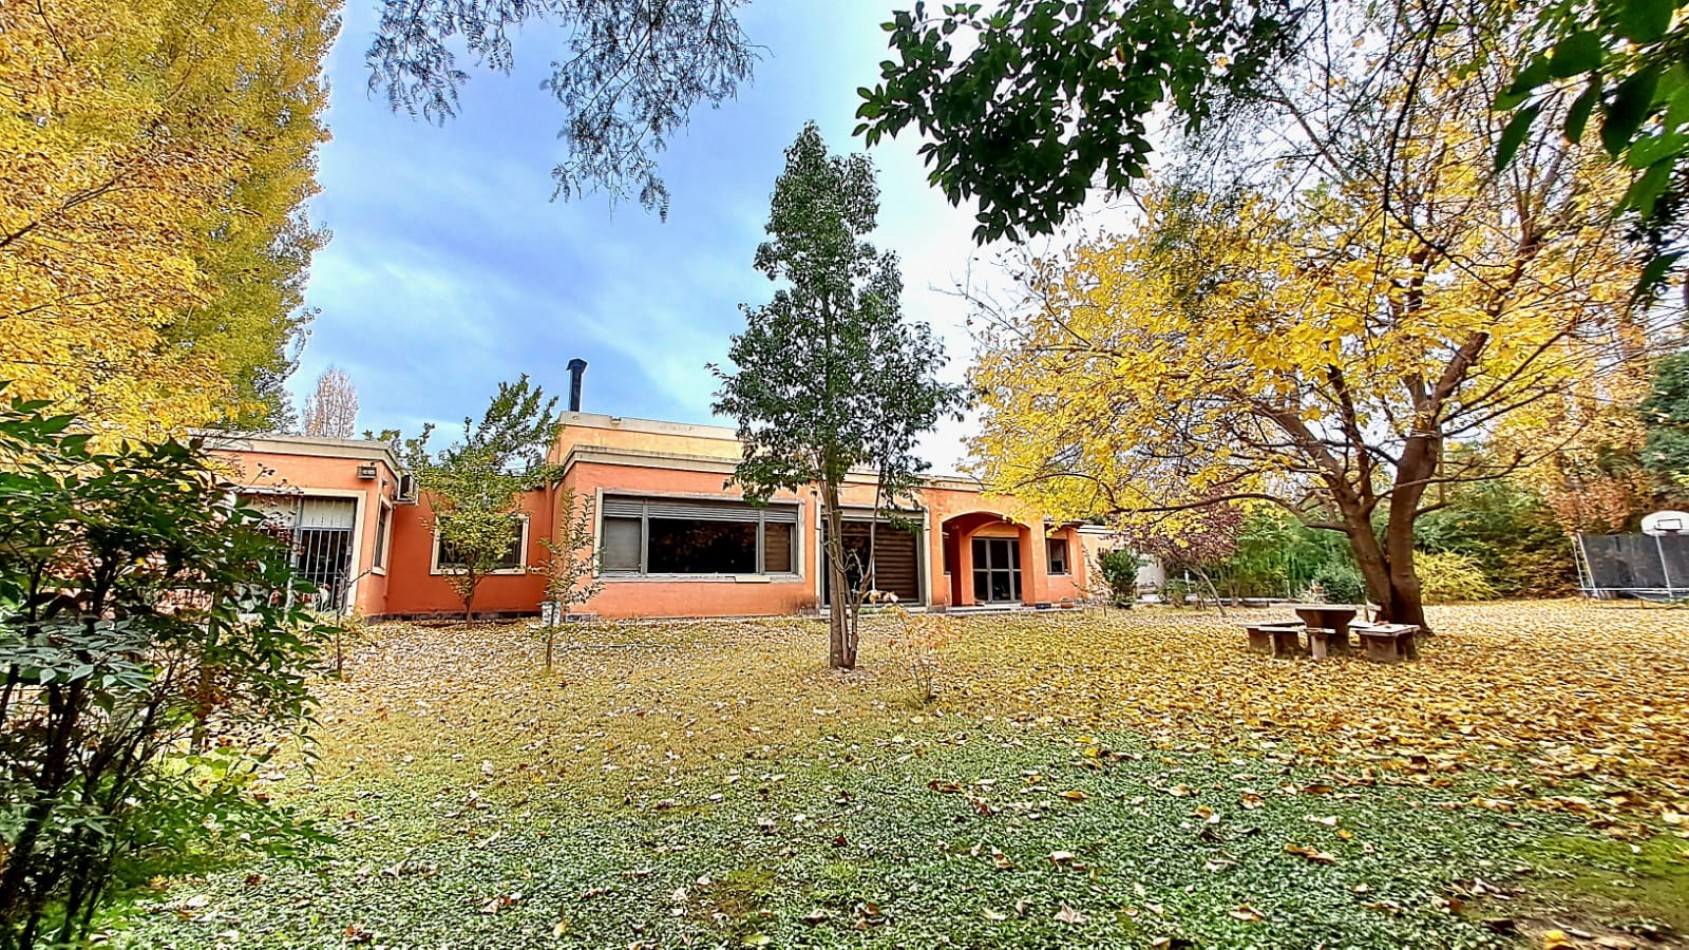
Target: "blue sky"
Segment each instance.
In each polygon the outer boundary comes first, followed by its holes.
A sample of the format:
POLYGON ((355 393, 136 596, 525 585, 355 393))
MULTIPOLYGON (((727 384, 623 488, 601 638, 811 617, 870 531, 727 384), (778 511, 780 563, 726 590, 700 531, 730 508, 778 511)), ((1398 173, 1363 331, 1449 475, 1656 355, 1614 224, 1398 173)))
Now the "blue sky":
MULTIPOLYGON (((461 115, 439 127, 389 110, 383 97, 367 95, 363 56, 376 20, 372 0, 348 0, 344 28, 330 61, 332 140, 320 152, 322 194, 313 202, 312 216, 335 234, 314 262, 306 303, 320 310, 291 389, 301 398, 330 363, 349 371, 360 393, 360 428, 416 430, 425 419, 449 424, 443 435, 456 437, 456 421, 481 409, 498 382, 526 372, 551 392, 567 394, 567 362, 577 355, 589 361, 583 409, 610 414, 707 423, 714 382, 704 364, 725 360, 730 335, 743 326, 738 304, 767 301, 773 286, 750 266, 785 149, 808 119, 816 119, 833 151, 863 150, 851 136, 857 87, 872 83, 887 52, 880 24, 893 7, 884 1, 804 2, 761 0, 744 9, 743 23, 752 40, 767 47, 753 84, 718 110, 701 110, 660 160, 673 199, 667 223, 630 201, 614 206, 603 196, 553 203, 550 170, 560 156, 561 109, 538 85, 561 42, 546 30, 528 29, 519 37, 515 75, 477 71, 463 92, 461 115)), ((933 322, 950 346, 948 377, 959 380, 969 356, 964 304, 950 292, 975 255, 971 210, 953 208, 928 186, 912 140, 872 149, 883 193, 878 245, 898 252, 904 263, 906 317, 933 322)), ((940 470, 956 469, 963 426, 948 425, 923 447, 940 470)))

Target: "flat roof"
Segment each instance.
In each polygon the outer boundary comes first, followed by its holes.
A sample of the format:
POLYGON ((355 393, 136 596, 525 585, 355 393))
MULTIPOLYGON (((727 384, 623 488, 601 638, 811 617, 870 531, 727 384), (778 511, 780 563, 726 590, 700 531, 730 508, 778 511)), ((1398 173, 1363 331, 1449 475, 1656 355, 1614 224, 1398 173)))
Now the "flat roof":
POLYGON ((257 434, 214 432, 195 433, 204 439, 206 447, 214 451, 256 452, 289 455, 367 459, 385 462, 392 471, 398 473, 406 471, 391 444, 381 440, 332 438, 282 434, 257 434))
MULTIPOLYGON (((688 423, 584 412, 566 412, 561 414, 561 427, 571 426, 712 439, 736 443, 740 442, 736 428, 723 425, 688 423)), ((956 473, 923 475, 923 480, 932 485, 963 490, 984 491, 983 482, 975 477, 956 473)), ((665 456, 680 460, 705 460, 697 456, 648 450, 621 449, 626 453, 648 457, 665 456)), ((872 469, 852 469, 852 475, 872 475, 872 469)))

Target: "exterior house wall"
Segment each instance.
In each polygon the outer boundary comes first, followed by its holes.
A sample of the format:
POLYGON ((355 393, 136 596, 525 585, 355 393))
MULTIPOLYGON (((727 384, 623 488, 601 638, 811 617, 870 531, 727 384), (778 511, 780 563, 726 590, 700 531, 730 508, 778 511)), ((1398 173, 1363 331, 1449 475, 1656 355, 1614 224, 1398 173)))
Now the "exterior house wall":
MULTIPOLYGON (((464 611, 463 602, 451 583, 450 572, 435 569, 435 535, 432 527, 433 509, 426 495, 416 504, 399 508, 395 519, 391 574, 399 582, 391 583, 383 615, 409 617, 460 617, 464 611)), ((537 613, 544 595, 545 577, 526 568, 543 566, 547 554, 541 541, 549 537, 554 516, 552 492, 536 490, 524 493, 518 499, 518 511, 528 520, 523 568, 487 575, 477 587, 474 603, 475 615, 524 615, 537 613)))
MULTIPOLYGON (((800 504, 796 560, 802 572, 794 575, 661 575, 633 577, 610 574, 601 576, 602 589, 583 610, 608 618, 710 616, 744 616, 790 614, 816 609, 818 596, 811 579, 815 578, 816 546, 809 540, 814 530, 817 506, 808 498, 782 492, 772 501, 800 504)), ((731 472, 731 461, 714 471, 682 470, 650 467, 648 460, 635 456, 624 461, 576 461, 569 469, 562 484, 582 500, 592 500, 600 512, 605 493, 698 500, 743 500, 742 492, 724 487, 725 473, 731 472)), ((595 533, 602 534, 602 517, 595 518, 595 533)), ((552 530, 558 531, 563 513, 560 509, 552 530)))
POLYGON ((243 494, 299 496, 307 498, 350 498, 356 501, 348 605, 367 615, 384 614, 392 552, 389 547, 389 566, 385 569, 374 565, 380 508, 393 505, 398 493, 400 469, 390 450, 383 445, 357 440, 312 439, 278 436, 221 437, 208 440, 209 451, 229 463, 229 479, 243 494), (375 464, 376 478, 360 477, 359 467, 375 464))
MULTIPOLYGON (((431 506, 426 496, 414 504, 396 503, 399 473, 391 448, 382 443, 278 437, 230 442, 220 448, 240 473, 234 480, 250 490, 293 490, 359 498, 355 604, 369 616, 454 616, 463 606, 447 575, 437 571, 431 506), (382 504, 392 504, 386 568, 373 565, 378 513, 382 504), (356 467, 374 458, 380 467, 377 479, 359 479, 356 467)), ((528 523, 525 568, 542 566, 547 555, 542 542, 565 532, 562 493, 593 502, 601 514, 606 494, 673 500, 744 500, 740 489, 728 484, 741 450, 732 429, 568 412, 548 460, 564 468, 561 485, 524 494, 518 504, 528 523)), ((971 542, 976 538, 1006 538, 1018 541, 1021 604, 1046 606, 1086 600, 1101 540, 1094 529, 1047 523, 1040 512, 1011 498, 990 495, 969 478, 931 478, 916 494, 916 510, 905 514, 921 527, 916 556, 922 602, 936 611, 975 604, 971 542), (1068 574, 1049 575, 1047 538, 1068 541, 1068 574)), ((772 502, 796 505, 800 512, 792 536, 794 572, 771 574, 601 575, 602 590, 580 611, 608 618, 781 615, 815 611, 823 604, 822 511, 817 487, 776 494, 772 502)), ((531 615, 539 612, 545 577, 525 569, 490 575, 476 591, 476 615, 531 615)), ((862 518, 876 503, 872 473, 854 473, 840 491, 846 518, 862 518)), ((602 514, 594 518, 594 535, 603 538, 602 514)))
POLYGON ((1065 540, 1067 547, 1067 574, 1048 574, 1048 595, 1051 601, 1058 603, 1075 603, 1089 599, 1088 588, 1089 583, 1088 568, 1084 561, 1082 547, 1076 526, 1066 525, 1047 531, 1047 538, 1065 540))
MULTIPOLYGON (((1037 605, 1082 600, 1088 571, 1076 533, 1069 525, 1045 531, 1042 514, 1011 499, 986 497, 978 483, 959 478, 939 478, 917 491, 923 602, 936 609, 973 605, 970 541, 975 537, 1007 537, 1019 540, 1022 604, 1037 605), (1046 536, 1069 539, 1069 575, 1048 574, 1046 536), (946 571, 946 547, 950 548, 950 572, 946 571)), ((566 467, 565 486, 580 496, 601 502, 604 494, 742 500, 742 492, 727 485, 741 450, 732 429, 568 413, 551 460, 566 467)), ((822 512, 816 488, 783 494, 773 500, 800 504, 799 575, 604 576, 602 591, 585 610, 608 617, 779 614, 818 609, 822 599, 822 512)), ((850 478, 840 491, 845 510, 871 508, 877 500, 870 472, 850 478)))

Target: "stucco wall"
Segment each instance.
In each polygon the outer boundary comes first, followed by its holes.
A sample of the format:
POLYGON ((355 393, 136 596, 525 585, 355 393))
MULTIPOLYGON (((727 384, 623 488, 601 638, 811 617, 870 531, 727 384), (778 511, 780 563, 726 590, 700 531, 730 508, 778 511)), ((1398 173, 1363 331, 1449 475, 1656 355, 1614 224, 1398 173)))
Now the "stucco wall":
POLYGON ((353 498, 357 503, 353 545, 356 556, 352 571, 350 603, 366 615, 381 614, 388 591, 387 573, 373 567, 380 502, 391 503, 398 491, 398 473, 384 460, 361 457, 329 456, 258 450, 254 448, 213 448, 212 453, 229 463, 228 477, 244 490, 272 494, 353 498), (360 478, 358 468, 375 463, 378 477, 371 479, 360 478))
MULTIPOLYGON (((426 495, 417 504, 397 508, 394 524, 389 587, 384 614, 399 616, 460 616, 465 608, 448 575, 432 571, 434 554, 433 511, 426 495)), ((537 614, 545 585, 544 576, 526 571, 488 575, 477 588, 474 605, 477 614, 537 614)), ((526 550, 526 566, 542 566, 547 555, 541 541, 549 536, 554 519, 552 493, 532 490, 518 498, 518 508, 529 520, 526 550)))
MULTIPOLYGON (((598 503, 606 493, 679 498, 742 500, 742 491, 728 485, 740 449, 730 429, 568 413, 551 460, 569 464, 562 487, 524 494, 518 508, 528 516, 527 566, 543 565, 546 555, 542 541, 559 535, 563 516, 557 499, 564 489, 598 503)), ((1047 530, 1040 512, 1011 498, 990 496, 965 479, 938 479, 918 493, 923 539, 919 554, 924 601, 938 609, 973 603, 971 539, 977 536, 1017 538, 1021 557, 1021 601, 1027 605, 1072 602, 1086 596, 1094 540, 1067 526, 1047 530), (1068 538, 1070 574, 1048 576, 1046 537, 1068 538), (952 574, 944 571, 947 539, 952 548, 952 574)), ((398 474, 383 460, 377 480, 358 479, 356 470, 369 459, 231 450, 246 484, 359 497, 355 603, 370 616, 453 616, 463 609, 449 576, 435 572, 431 506, 427 500, 392 508, 387 570, 372 567, 378 504, 396 495, 398 474)), ((821 594, 820 502, 816 488, 778 494, 774 500, 800 506, 794 574, 602 577, 603 589, 583 610, 606 618, 783 615, 816 610, 821 594)), ((546 581, 529 570, 489 575, 476 592, 477 614, 533 614, 538 612, 546 581)), ((843 487, 840 500, 847 509, 867 509, 877 502, 873 482, 856 476, 843 487)), ((368 443, 347 443, 324 451, 373 451, 368 443)))
MULTIPOLYGON (((781 615, 816 609, 818 598, 816 587, 815 500, 783 492, 773 501, 801 504, 796 561, 800 568, 799 575, 702 575, 692 578, 602 576, 603 588, 583 610, 606 618, 781 615)), ((724 473, 595 463, 574 464, 565 480, 565 487, 599 507, 604 493, 741 500, 742 492, 724 487, 724 473)))

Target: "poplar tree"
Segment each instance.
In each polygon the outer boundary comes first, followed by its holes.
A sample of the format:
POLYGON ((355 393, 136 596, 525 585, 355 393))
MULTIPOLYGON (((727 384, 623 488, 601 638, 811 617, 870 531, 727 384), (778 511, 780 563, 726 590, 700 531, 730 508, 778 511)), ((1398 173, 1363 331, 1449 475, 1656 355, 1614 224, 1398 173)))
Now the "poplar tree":
POLYGON ((769 304, 743 307, 747 328, 733 339, 729 356, 737 372, 711 367, 723 384, 713 409, 736 420, 745 451, 733 477, 753 503, 766 503, 773 493, 818 484, 824 505, 831 667, 849 669, 856 663, 859 596, 850 596, 840 490, 852 470, 871 469, 877 481, 875 512, 910 494, 929 465, 916 454, 917 439, 962 405, 961 388, 938 381, 935 374, 945 361, 942 346, 928 325, 903 321, 900 302, 903 287, 896 255, 878 250, 865 239, 874 229, 880 198, 873 167, 866 155, 830 156, 815 124, 810 122, 787 151, 787 166, 776 182, 765 242, 756 250, 755 268, 780 285, 769 304))
POLYGON ((349 439, 354 437, 359 405, 356 389, 349 374, 331 365, 319 376, 315 390, 305 403, 301 430, 305 436, 349 439))
POLYGON ((277 378, 291 370, 289 351, 309 315, 302 302, 305 269, 328 235, 305 220, 304 203, 317 189, 314 151, 325 138, 322 63, 339 25, 331 0, 45 0, 0 4, 0 83, 9 104, 0 114, 0 375, 19 398, 51 399, 95 430, 125 436, 160 436, 207 424, 268 429, 282 413, 277 378))

